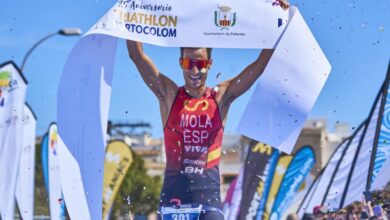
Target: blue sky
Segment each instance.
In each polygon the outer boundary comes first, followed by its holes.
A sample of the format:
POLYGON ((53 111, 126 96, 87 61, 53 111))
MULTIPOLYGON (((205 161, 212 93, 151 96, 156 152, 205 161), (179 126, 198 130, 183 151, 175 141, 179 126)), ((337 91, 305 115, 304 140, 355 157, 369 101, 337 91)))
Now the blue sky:
MULTIPOLYGON (((331 64, 332 70, 327 82, 309 117, 321 117, 329 119, 331 129, 337 121, 349 122, 354 127, 358 126, 367 116, 378 90, 384 79, 390 58, 390 0, 358 1, 352 0, 344 1, 330 0, 316 1, 291 0, 291 4, 298 7, 331 64)), ((47 0, 33 1, 22 1, 1 0, 0 5, 0 63, 13 59, 19 66, 28 49, 42 37, 63 27, 79 27, 85 32, 117 1, 111 0, 69 0, 51 1, 47 0)), ((41 135, 47 130, 49 125, 56 117, 57 88, 62 70, 69 52, 79 37, 69 37, 55 36, 42 44, 32 53, 24 69, 24 74, 29 82, 27 100, 38 118, 37 134, 41 135)), ((124 40, 119 40, 110 109, 110 119, 150 122, 153 127, 151 131, 154 136, 163 136, 157 100, 144 84, 127 55, 124 40)), ((213 52, 214 65, 209 74, 208 84, 212 86, 237 74, 259 54, 260 50, 216 49, 213 52), (223 73, 217 78, 217 73, 223 73)), ((183 83, 182 74, 177 62, 179 54, 179 48, 164 48, 145 45, 145 49, 163 73, 170 77, 179 84, 183 83)), ((251 93, 248 92, 234 103, 230 110, 226 127, 227 133, 233 133, 251 93)))

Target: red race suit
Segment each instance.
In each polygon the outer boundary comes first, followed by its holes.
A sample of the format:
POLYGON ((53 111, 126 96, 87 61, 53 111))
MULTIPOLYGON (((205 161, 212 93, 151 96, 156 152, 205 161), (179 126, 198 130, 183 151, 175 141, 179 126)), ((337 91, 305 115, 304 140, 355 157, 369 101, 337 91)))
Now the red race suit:
POLYGON ((203 96, 199 98, 193 98, 185 91, 184 87, 180 87, 172 106, 164 130, 164 139, 166 154, 166 165, 165 174, 161 196, 161 201, 162 205, 168 204, 171 199, 176 198, 180 199, 182 204, 187 203, 197 203, 210 205, 219 208, 221 208, 219 164, 221 153, 223 131, 223 127, 218 105, 215 99, 217 92, 208 87, 203 96))

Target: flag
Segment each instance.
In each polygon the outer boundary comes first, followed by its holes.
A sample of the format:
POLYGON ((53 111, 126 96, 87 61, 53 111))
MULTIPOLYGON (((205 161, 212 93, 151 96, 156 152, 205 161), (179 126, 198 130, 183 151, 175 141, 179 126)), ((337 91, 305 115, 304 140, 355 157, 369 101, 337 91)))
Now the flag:
POLYGON ((242 198, 249 198, 241 201, 241 207, 239 219, 281 219, 285 211, 290 207, 290 203, 295 197, 299 188, 306 178, 314 165, 315 161, 315 156, 314 152, 310 146, 303 146, 293 155, 282 154, 276 149, 268 145, 263 144, 256 141, 252 141, 249 148, 247 158, 245 162, 245 166, 242 198))
POLYGON ((280 156, 280 157, 275 168, 272 179, 272 183, 270 187, 268 196, 266 202, 262 217, 258 215, 256 219, 262 219, 266 220, 270 219, 272 213, 272 209, 275 203, 276 198, 278 194, 280 187, 281 189, 283 179, 286 173, 286 171, 292 160, 292 156, 290 155, 286 155, 287 154, 280 156))
POLYGON ((129 146, 123 141, 112 141, 107 145, 104 167, 103 195, 103 219, 107 219, 117 193, 119 190, 123 180, 125 177, 127 172, 133 161, 132 153, 129 146))
POLYGON ((272 182, 272 178, 277 162, 279 158, 279 150, 274 149, 270 146, 253 140, 249 146, 248 153, 245 163, 243 182, 242 198, 246 198, 241 201, 240 219, 253 219, 263 215, 263 212, 266 204, 266 200, 268 196, 270 187, 272 182))
POLYGON ((49 193, 49 185, 48 180, 49 176, 48 173, 48 149, 49 145, 48 144, 48 133, 46 133, 42 136, 41 143, 41 157, 42 169, 44 180, 45 188, 48 195, 49 193))
POLYGON ((59 158, 58 153, 58 137, 57 126, 54 122, 49 126, 48 137, 48 189, 50 213, 51 219, 57 220, 57 219, 61 220, 66 218, 65 209, 65 203, 63 200, 62 192, 62 188, 60 178, 59 158))
POLYGON ((57 118, 59 137, 59 154, 61 182, 65 201, 66 201, 69 215, 72 219, 102 219, 103 174, 106 137, 108 114, 108 110, 110 99, 112 76, 115 54, 115 49, 117 40, 113 37, 104 35, 97 37, 92 34, 81 39, 74 47, 68 59, 59 85, 58 98, 57 118), (91 56, 91 54, 105 54, 101 57, 91 56), (97 61, 100 65, 95 65, 97 61))
POLYGON ((223 204, 223 209, 225 220, 235 220, 238 218, 240 211, 240 204, 242 200, 242 195, 243 175, 243 170, 242 168, 237 177, 236 177, 230 185, 229 190, 228 188, 227 194, 225 200, 223 204))
POLYGON ((22 149, 16 186, 15 198, 20 212, 21 218, 25 220, 33 220, 34 214, 34 203, 35 169, 35 153, 36 121, 37 120, 31 108, 30 108, 27 103, 24 106, 23 131, 23 149, 22 149))
POLYGON ((385 94, 383 95, 384 99, 382 101, 383 108, 381 109, 380 118, 381 123, 378 134, 377 132, 376 142, 373 144, 377 146, 372 153, 373 157, 371 161, 370 168, 372 174, 371 179, 367 183, 369 188, 375 188, 373 185, 380 170, 382 170, 381 174, 388 177, 387 181, 390 181, 390 175, 386 175, 383 173, 387 172, 382 168, 390 156, 390 99, 390 95, 389 91, 390 89, 389 85, 390 69, 390 62, 389 64, 386 81, 384 86, 386 90, 382 92, 385 94))
POLYGON ((20 158, 23 146, 23 121, 25 97, 27 85, 27 82, 19 69, 12 61, 10 61, 0 65, 0 199, 0 215, 1 219, 14 219, 15 195, 15 190, 20 158))
POLYGON ((287 169, 278 192, 275 202, 272 209, 271 215, 271 219, 281 219, 284 213, 289 206, 294 197, 305 178, 313 167, 315 163, 315 154, 313 150, 310 146, 303 146, 299 151, 295 153, 290 164, 287 169))
MULTIPOLYGON (((357 200, 361 199, 363 191, 375 189, 374 185, 375 179, 380 169, 384 165, 390 154, 389 137, 387 134, 388 129, 387 110, 389 103, 388 95, 390 75, 389 69, 387 76, 375 100, 368 117, 351 136, 339 145, 322 172, 320 176, 315 182, 316 187, 312 187, 309 191, 306 197, 298 211, 299 215, 302 216, 304 212, 310 211, 314 206, 321 205, 326 205, 333 209, 340 209, 357 200)), ((389 175, 383 174, 389 178, 390 179, 389 175)), ((381 180, 383 184, 386 180, 381 180)))

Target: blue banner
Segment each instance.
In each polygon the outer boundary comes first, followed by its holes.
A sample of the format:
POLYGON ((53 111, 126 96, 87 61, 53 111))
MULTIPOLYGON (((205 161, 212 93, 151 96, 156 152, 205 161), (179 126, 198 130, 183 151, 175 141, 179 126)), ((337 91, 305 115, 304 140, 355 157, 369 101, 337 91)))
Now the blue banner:
POLYGON ((265 167, 264 178, 264 190, 261 198, 259 204, 259 208, 257 212, 256 219, 257 220, 261 220, 263 216, 264 209, 266 205, 267 200, 269 191, 271 186, 275 170, 276 165, 278 161, 280 155, 280 151, 276 149, 273 149, 273 151, 266 168, 265 167))
POLYGON ((41 144, 41 155, 42 165, 42 169, 44 180, 44 182, 47 194, 49 195, 48 178, 48 135, 47 133, 42 137, 41 144))
POLYGON ((390 70, 390 63, 385 80, 373 104, 368 117, 350 137, 336 148, 336 153, 331 156, 330 161, 325 167, 320 179, 319 177, 313 184, 319 187, 312 187, 307 193, 303 204, 298 211, 300 218, 307 210, 311 210, 318 205, 325 205, 333 209, 339 209, 346 206, 354 201, 361 199, 363 191, 367 190, 382 189, 388 182, 390 178, 387 170, 383 170, 385 164, 390 155, 390 98, 389 94, 390 70))
POLYGON ((380 130, 378 138, 377 146, 375 154, 370 186, 370 190, 378 173, 390 154, 390 99, 390 93, 389 95, 390 88, 388 87, 382 92, 386 92, 386 99, 383 107, 383 112, 381 116, 382 117, 380 130))
POLYGON ((245 162, 243 182, 242 185, 242 198, 240 208, 239 219, 254 219, 258 217, 259 213, 263 212, 271 183, 275 167, 279 157, 279 151, 275 149, 268 145, 252 140, 249 146, 247 157, 245 162))
POLYGON ((286 172, 281 185, 274 204, 271 214, 271 219, 281 219, 283 212, 287 209, 299 188, 305 178, 309 173, 315 163, 315 154, 310 146, 305 146, 296 153, 291 162, 286 172))
MULTIPOLYGON (((45 187, 47 194, 48 198, 50 198, 49 193, 50 195, 49 184, 49 134, 47 131, 42 138, 41 143, 41 153, 42 169, 44 180, 45 187)), ((58 198, 58 203, 60 207, 60 219, 66 219, 66 205, 62 194, 61 198, 58 198)))

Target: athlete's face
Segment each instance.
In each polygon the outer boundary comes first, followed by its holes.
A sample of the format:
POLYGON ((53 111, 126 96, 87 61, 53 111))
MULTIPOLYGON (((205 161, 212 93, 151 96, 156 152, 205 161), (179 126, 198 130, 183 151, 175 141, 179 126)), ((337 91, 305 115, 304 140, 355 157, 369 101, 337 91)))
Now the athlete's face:
POLYGON ((180 64, 182 68, 186 86, 195 89, 201 88, 205 86, 205 82, 207 78, 208 71, 211 65, 211 60, 208 59, 207 50, 206 48, 185 48, 183 52, 183 56, 180 60, 180 64))

